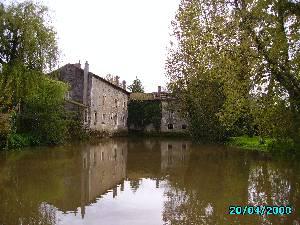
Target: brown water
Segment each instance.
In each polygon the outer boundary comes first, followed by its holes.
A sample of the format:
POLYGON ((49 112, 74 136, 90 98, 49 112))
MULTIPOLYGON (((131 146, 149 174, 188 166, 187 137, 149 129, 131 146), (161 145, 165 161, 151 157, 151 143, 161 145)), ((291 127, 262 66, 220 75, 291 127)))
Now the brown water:
POLYGON ((172 224, 200 225, 235 224, 289 224, 293 225, 300 224, 300 162, 289 160, 275 160, 257 153, 252 153, 216 146, 210 146, 192 145, 189 141, 169 139, 107 139, 98 144, 80 144, 50 148, 35 148, 20 152, 8 152, 0 153, 0 225, 25 225, 40 224, 75 225, 79 224, 94 225, 149 225, 172 224), (277 216, 241 215, 229 215, 229 205, 259 205, 291 205, 295 211, 290 215, 277 216))

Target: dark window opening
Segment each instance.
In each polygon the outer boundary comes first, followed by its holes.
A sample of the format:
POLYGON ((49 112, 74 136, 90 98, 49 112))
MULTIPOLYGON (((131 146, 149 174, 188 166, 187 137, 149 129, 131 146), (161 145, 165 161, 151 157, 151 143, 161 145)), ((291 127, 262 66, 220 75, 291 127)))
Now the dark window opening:
POLYGON ((83 168, 87 168, 87 165, 86 158, 84 158, 83 163, 83 168))
POLYGON ((171 150, 172 149, 172 145, 170 144, 168 144, 168 150, 171 150))
POLYGON ((168 124, 168 129, 173 129, 173 124, 168 124))
POLYGON ((88 122, 88 113, 85 109, 84 115, 85 113, 84 118, 85 122, 88 122))
POLYGON ((182 127, 182 129, 187 129, 187 125, 185 124, 183 124, 182 127))
POLYGON ((94 113, 95 116, 94 125, 98 124, 97 123, 97 112, 94 113))
POLYGON ((114 149, 114 159, 116 162, 117 158, 117 149, 114 149))
POLYGON ((102 124, 105 124, 106 116, 106 114, 103 114, 102 117, 102 124))
POLYGON ((185 150, 187 146, 185 145, 187 144, 182 144, 182 149, 185 150))

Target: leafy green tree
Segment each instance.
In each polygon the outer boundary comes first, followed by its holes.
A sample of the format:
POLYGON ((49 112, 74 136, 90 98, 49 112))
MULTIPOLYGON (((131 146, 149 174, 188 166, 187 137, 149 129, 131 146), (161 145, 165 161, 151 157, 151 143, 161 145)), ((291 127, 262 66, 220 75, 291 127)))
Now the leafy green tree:
POLYGON ((56 65, 58 57, 58 49, 57 45, 56 34, 49 22, 48 10, 45 6, 28 1, 20 3, 14 2, 10 4, 6 5, 0 3, 0 63, 2 67, 0 74, 0 111, 7 112, 12 112, 12 117, 11 132, 8 136, 8 147, 20 147, 31 144, 55 144, 63 142, 67 135, 68 121, 65 115, 64 108, 64 97, 67 90, 67 85, 58 81, 52 79, 44 74, 51 70, 56 65))
POLYGON ((142 84, 141 80, 136 77, 136 78, 131 85, 128 86, 128 89, 133 93, 144 93, 144 88, 142 84))
POLYGON ((128 124, 130 129, 132 124, 136 130, 140 130, 144 131, 144 130, 148 124, 149 126, 151 123, 158 132, 160 130, 161 122, 161 103, 158 101, 145 101, 133 100, 129 102, 128 109, 128 124))
MULTIPOLYGON (((193 95, 200 96, 208 103, 218 106, 213 115, 217 117, 226 130, 231 132, 237 129, 249 132, 255 127, 259 127, 258 131, 261 135, 266 134, 270 135, 283 134, 286 129, 283 124, 289 124, 289 136, 295 140, 300 139, 299 132, 300 71, 299 48, 300 39, 299 30, 299 3, 287 0, 265 1, 261 0, 257 1, 235 0, 230 1, 220 0, 207 1, 201 0, 182 0, 176 18, 173 22, 175 40, 171 46, 166 66, 168 75, 170 79, 170 88, 182 101, 182 107, 188 110, 187 99, 193 95), (218 83, 221 91, 225 98, 223 103, 211 101, 203 89, 192 89, 191 85, 198 82, 218 83), (276 122, 279 112, 285 112, 290 121, 281 124, 276 122), (266 108, 268 111, 267 115, 262 116, 266 108)), ((198 107, 207 107, 207 105, 200 101, 198 107)))
POLYGON ((37 86, 24 100, 24 108, 22 109, 22 113, 18 115, 17 120, 17 133, 26 133, 31 135, 36 143, 32 144, 58 144, 64 142, 67 135, 68 122, 65 115, 66 115, 64 108, 64 96, 68 89, 68 86, 62 82, 58 81, 45 77, 40 79, 37 86))
POLYGON ((42 74, 42 72, 48 71, 55 66, 58 58, 58 52, 56 34, 53 28, 49 23, 48 10, 45 6, 28 1, 20 3, 12 3, 8 5, 0 4, 0 63, 3 69, 0 75, 0 108, 7 110, 15 108, 30 91, 42 74))

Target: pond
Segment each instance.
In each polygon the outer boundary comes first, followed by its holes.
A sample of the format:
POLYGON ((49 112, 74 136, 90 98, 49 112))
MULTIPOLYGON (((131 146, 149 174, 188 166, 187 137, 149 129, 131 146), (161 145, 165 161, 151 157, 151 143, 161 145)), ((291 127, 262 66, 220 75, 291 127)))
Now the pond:
POLYGON ((254 152, 248 152, 217 145, 198 145, 184 139, 133 138, 102 139, 99 143, 84 143, 55 147, 32 148, 21 151, 0 153, 0 225, 30 225, 34 224, 51 225, 75 225, 79 224, 94 225, 160 225, 165 224, 196 225, 241 224, 246 225, 253 224, 288 224, 295 225, 300 224, 300 163, 293 160, 276 160, 265 154, 254 152))

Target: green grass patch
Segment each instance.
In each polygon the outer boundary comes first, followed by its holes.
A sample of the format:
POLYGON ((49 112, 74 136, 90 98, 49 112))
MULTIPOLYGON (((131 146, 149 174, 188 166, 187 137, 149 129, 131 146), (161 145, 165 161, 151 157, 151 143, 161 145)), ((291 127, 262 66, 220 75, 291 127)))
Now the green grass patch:
POLYGON ((252 137, 245 136, 242 136, 238 137, 231 137, 227 143, 229 145, 238 147, 242 149, 253 150, 257 150, 266 152, 271 150, 274 145, 275 141, 275 140, 270 138, 266 138, 262 139, 262 138, 256 136, 252 137))
POLYGON ((226 144, 230 146, 233 146, 248 150, 256 150, 265 152, 280 153, 278 152, 285 153, 283 152, 294 153, 299 152, 300 148, 300 146, 296 146, 294 142, 290 139, 285 139, 281 140, 273 138, 263 138, 255 136, 253 137, 246 136, 242 136, 238 137, 230 137, 226 144))

